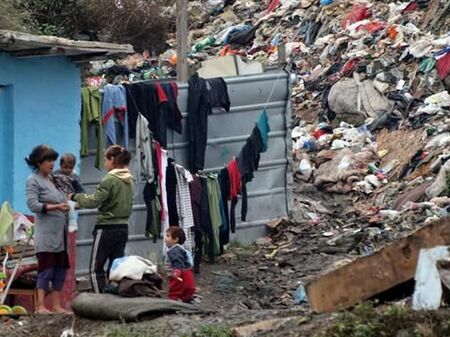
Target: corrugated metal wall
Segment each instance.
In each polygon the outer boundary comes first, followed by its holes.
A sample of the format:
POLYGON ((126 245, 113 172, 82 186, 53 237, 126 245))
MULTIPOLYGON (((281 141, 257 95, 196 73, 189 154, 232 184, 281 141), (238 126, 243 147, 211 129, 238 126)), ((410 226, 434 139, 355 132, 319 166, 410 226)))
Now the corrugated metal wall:
MULTIPOLYGON (((290 121, 289 88, 289 79, 287 73, 278 73, 226 78, 231 102, 231 109, 229 113, 217 110, 208 118, 208 140, 206 152, 205 171, 216 171, 225 165, 233 156, 238 154, 244 144, 268 99, 270 97, 266 107, 268 113, 271 130, 269 137, 269 150, 261 156, 260 166, 253 181, 247 184, 248 192, 248 209, 247 222, 237 222, 237 230, 232 239, 250 243, 264 234, 267 221, 276 217, 287 215, 290 180, 287 169, 290 149, 287 125, 290 121)), ((146 210, 141 191, 144 186, 139 186, 140 190, 134 204, 134 211, 130 221, 129 242, 127 246, 127 254, 137 254, 145 257, 161 251, 161 239, 155 244, 144 236, 146 210)), ((95 222, 96 210, 81 210, 80 214, 77 247, 77 273, 87 273, 92 240, 92 233, 95 222)), ((87 191, 92 192, 105 173, 97 170, 94 166, 95 153, 93 149, 90 155, 81 161, 81 178, 87 191)), ((182 165, 187 166, 187 143, 185 135, 180 135, 170 130, 168 130, 169 155, 182 165)), ((185 127, 188 89, 186 84, 180 86, 178 102, 183 115, 183 127, 185 127)), ((236 213, 240 215, 240 202, 236 213)), ((95 148, 93 142, 91 148, 95 148)))

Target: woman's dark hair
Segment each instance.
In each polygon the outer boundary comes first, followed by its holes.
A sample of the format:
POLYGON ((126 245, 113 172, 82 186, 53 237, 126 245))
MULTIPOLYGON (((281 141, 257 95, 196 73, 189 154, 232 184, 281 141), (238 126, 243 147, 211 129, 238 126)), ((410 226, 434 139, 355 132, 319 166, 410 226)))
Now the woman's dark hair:
POLYGON ((112 145, 107 149, 105 153, 105 157, 108 159, 113 159, 113 162, 116 167, 121 167, 128 166, 131 160, 131 153, 123 147, 122 147, 118 145, 112 145))
POLYGON ((168 235, 173 239, 178 239, 178 244, 182 245, 186 241, 186 237, 185 233, 182 228, 181 228, 177 226, 170 226, 166 231, 166 235, 168 235))
POLYGON ((40 167, 38 165, 42 163, 47 160, 51 160, 56 161, 57 157, 58 157, 58 153, 49 146, 47 145, 39 145, 34 148, 33 149, 31 153, 25 158, 25 160, 30 167, 34 170, 36 170, 40 167))

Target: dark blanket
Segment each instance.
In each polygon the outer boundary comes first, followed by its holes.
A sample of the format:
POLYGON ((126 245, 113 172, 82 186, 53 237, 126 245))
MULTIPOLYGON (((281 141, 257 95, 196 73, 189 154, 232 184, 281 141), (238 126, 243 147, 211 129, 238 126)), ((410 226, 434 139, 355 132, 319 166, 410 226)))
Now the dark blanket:
POLYGON ((97 320, 122 320, 126 322, 131 321, 138 321, 147 318, 155 318, 167 314, 174 314, 178 313, 187 314, 209 314, 213 311, 193 305, 181 302, 158 298, 139 297, 135 298, 126 298, 109 294, 80 293, 72 302, 72 309, 74 313, 82 317, 97 320))

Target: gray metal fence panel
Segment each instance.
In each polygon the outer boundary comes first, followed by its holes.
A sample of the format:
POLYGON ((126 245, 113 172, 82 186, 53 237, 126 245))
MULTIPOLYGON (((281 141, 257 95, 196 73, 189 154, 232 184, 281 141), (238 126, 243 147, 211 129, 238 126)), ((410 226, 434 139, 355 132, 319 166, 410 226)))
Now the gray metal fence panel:
MULTIPOLYGON (((269 135, 269 147, 267 152, 261 155, 260 167, 253 181, 247 184, 248 198, 248 207, 247 222, 242 222, 237 218, 237 229, 232 239, 250 243, 264 234, 267 221, 274 218, 288 214, 289 187, 288 160, 290 151, 288 130, 287 126, 290 121, 289 88, 289 76, 285 72, 226 78, 232 107, 228 113, 217 109, 208 118, 208 139, 205 157, 205 171, 216 171, 222 167, 240 151, 265 106, 268 114, 271 131, 269 135)), ((144 185, 140 185, 134 203, 133 213, 130 221, 129 242, 127 246, 127 254, 136 254, 146 257, 161 252, 161 239, 156 244, 144 236, 146 211, 141 192, 144 185)), ((92 234, 97 210, 80 210, 79 228, 77 239, 77 273, 82 274, 88 271, 90 253, 92 242, 92 234)), ((92 141, 90 155, 81 160, 81 178, 87 191, 93 191, 105 173, 95 168, 95 145, 92 141)), ((185 134, 180 135, 170 130, 168 130, 168 145, 169 155, 182 165, 187 166, 187 143, 185 134)), ((183 127, 185 127, 188 89, 187 84, 180 84, 178 102, 183 115, 183 127)), ((240 201, 235 214, 240 215, 240 201)), ((130 144, 132 151, 134 144, 130 144)))

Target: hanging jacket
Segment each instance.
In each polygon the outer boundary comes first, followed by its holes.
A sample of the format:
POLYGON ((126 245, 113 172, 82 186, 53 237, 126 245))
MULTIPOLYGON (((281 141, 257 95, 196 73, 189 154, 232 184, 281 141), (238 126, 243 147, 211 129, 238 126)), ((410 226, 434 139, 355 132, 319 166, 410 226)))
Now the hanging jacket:
POLYGON ((210 114, 212 110, 209 101, 209 95, 206 85, 206 81, 195 74, 188 80, 188 99, 187 108, 188 112, 187 121, 187 135, 189 144, 188 153, 188 168, 194 173, 204 168, 205 155, 207 140, 208 114, 210 114))
POLYGON ((123 144, 125 148, 128 148, 128 143, 129 135, 128 124, 127 109, 126 92, 124 86, 107 84, 104 88, 102 107, 102 123, 106 133, 107 141, 108 145, 117 144, 117 134, 115 121, 117 120, 122 127, 123 131, 123 144))
POLYGON ((260 159, 260 153, 262 152, 263 146, 262 138, 258 127, 256 125, 252 131, 251 135, 247 139, 245 144, 237 158, 237 162, 239 170, 241 174, 242 182, 242 196, 241 219, 242 221, 246 221, 247 209, 247 195, 246 184, 253 180, 255 170, 258 170, 260 159))
POLYGON ((162 83, 161 86, 164 91, 167 98, 168 113, 167 116, 167 126, 176 131, 177 133, 182 134, 182 115, 179 109, 177 101, 178 95, 178 87, 175 81, 168 83, 162 83))
POLYGON ((101 119, 101 95, 98 88, 94 87, 84 87, 81 91, 82 107, 81 111, 80 128, 81 150, 80 152, 81 156, 88 156, 89 148, 89 128, 91 125, 95 125, 95 130, 97 141, 95 166, 98 170, 103 168, 104 147, 103 144, 103 131, 101 119))
POLYGON ((136 136, 136 124, 139 113, 141 113, 148 121, 152 131, 155 124, 152 111, 157 111, 158 107, 158 100, 156 91, 154 85, 148 83, 138 82, 140 83, 125 84, 128 113, 129 137, 134 139, 136 136))
POLYGON ((152 152, 152 134, 149 127, 149 124, 145 117, 140 113, 137 118, 136 129, 136 135, 135 144, 136 152, 135 156, 134 175, 138 183, 142 181, 152 182, 154 179, 154 172, 152 152))
POLYGON ((209 96, 209 100, 211 107, 222 107, 225 111, 229 112, 230 108, 230 101, 228 92, 227 85, 223 78, 219 77, 220 78, 214 78, 206 80, 207 87, 209 96))

